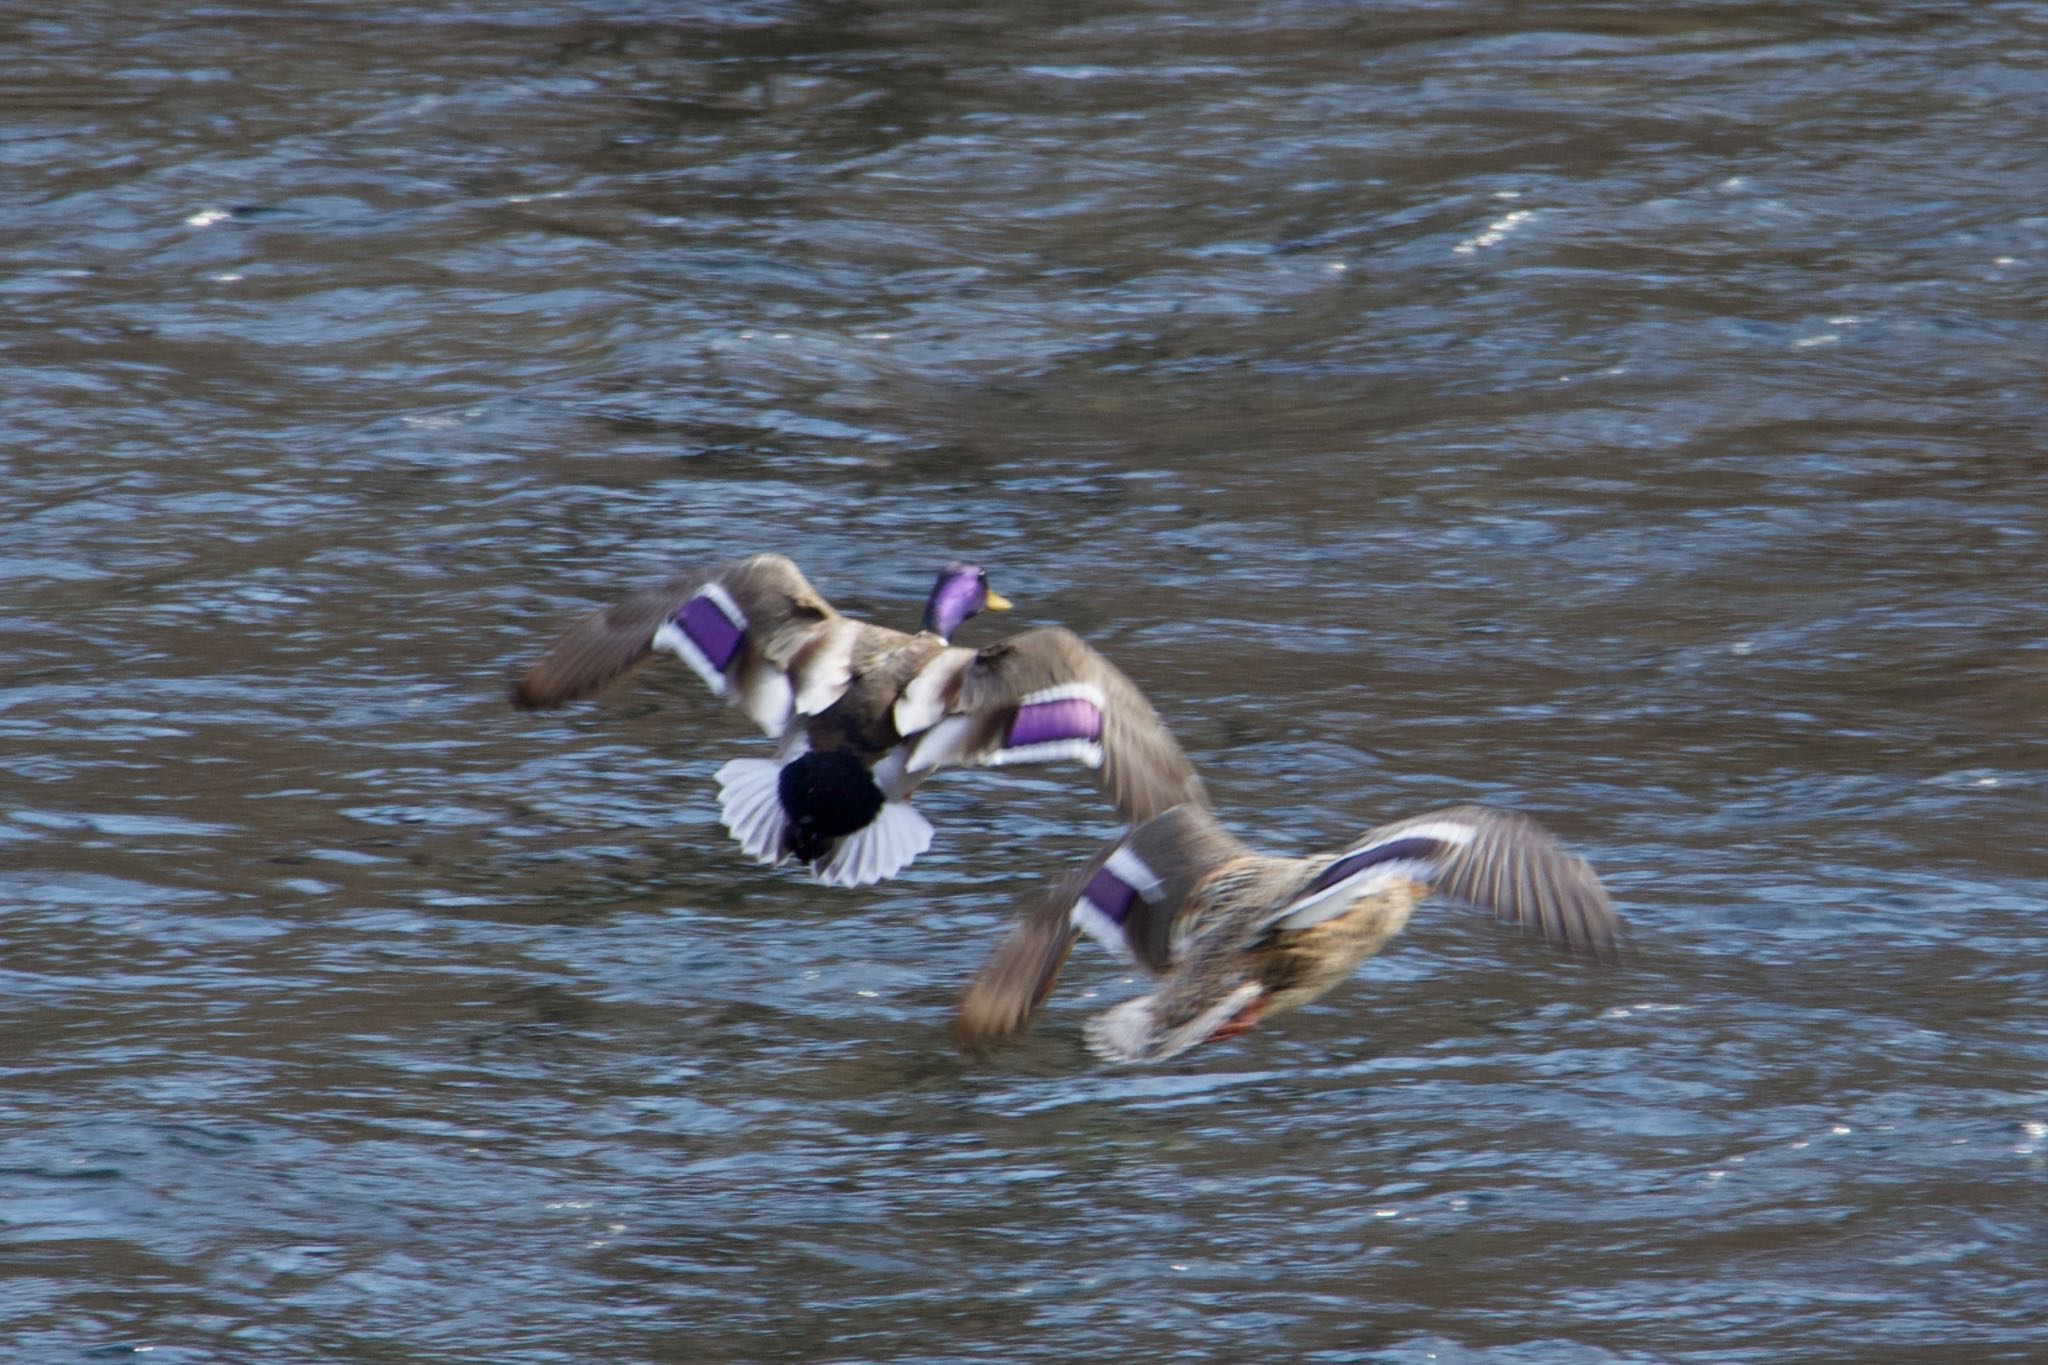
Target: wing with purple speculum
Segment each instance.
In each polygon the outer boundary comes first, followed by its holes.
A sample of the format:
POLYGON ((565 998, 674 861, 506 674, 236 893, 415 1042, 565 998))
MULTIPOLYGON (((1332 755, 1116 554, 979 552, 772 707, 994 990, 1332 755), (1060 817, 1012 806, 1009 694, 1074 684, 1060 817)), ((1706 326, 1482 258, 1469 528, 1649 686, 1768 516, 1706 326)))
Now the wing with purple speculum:
POLYGON ((1051 626, 1021 633, 975 653, 950 649, 905 691, 923 700, 908 718, 926 724, 910 751, 909 768, 925 772, 947 764, 997 766, 1073 760, 1098 771, 1098 783, 1126 819, 1139 823, 1183 803, 1203 803, 1206 795, 1191 763, 1142 692, 1118 669, 1068 630, 1051 626))
POLYGON ((800 695, 836 697, 845 684, 832 678, 844 672, 842 651, 818 646, 860 626, 843 618, 815 591, 793 563, 780 555, 763 555, 684 573, 634 592, 576 624, 513 685, 513 703, 525 709, 551 708, 592 695, 662 652, 678 656, 714 692, 746 710, 769 734, 779 734, 800 695))

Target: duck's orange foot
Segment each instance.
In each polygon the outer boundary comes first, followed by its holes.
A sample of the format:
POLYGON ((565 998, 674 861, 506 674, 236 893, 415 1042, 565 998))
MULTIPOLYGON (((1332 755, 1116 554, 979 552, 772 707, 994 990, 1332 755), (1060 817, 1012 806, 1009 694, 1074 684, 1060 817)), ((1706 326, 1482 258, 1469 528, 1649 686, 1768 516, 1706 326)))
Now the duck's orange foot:
POLYGON ((1208 1036, 1206 1042, 1217 1042, 1237 1037, 1251 1030, 1262 1017, 1265 1010, 1266 996, 1262 993, 1227 1020, 1208 1036))

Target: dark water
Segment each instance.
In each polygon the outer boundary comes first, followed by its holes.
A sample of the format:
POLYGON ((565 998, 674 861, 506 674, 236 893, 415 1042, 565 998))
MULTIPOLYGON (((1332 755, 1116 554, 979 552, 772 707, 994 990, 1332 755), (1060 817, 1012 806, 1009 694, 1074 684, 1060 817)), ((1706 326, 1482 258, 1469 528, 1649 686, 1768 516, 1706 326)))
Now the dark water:
POLYGON ((2038 4, 553 4, 13 6, 0 16, 0 432, 0 1338, 22 1359, 1592 1362, 2048 1358, 2048 919, 2043 360, 2048 354, 2048 10, 2038 4), (954 775, 920 796, 942 838, 902 881, 849 895, 746 864, 716 826, 710 772, 760 743, 677 668, 558 718, 512 715, 501 681, 573 614, 669 567, 767 548, 792 554, 843 609, 908 624, 937 560, 976 556, 1029 623, 1081 629, 1149 688, 1241 834, 1279 852, 1325 847, 1378 819, 1475 798, 1534 812, 1596 862, 1637 932, 1634 967, 1590 972, 1453 912, 1428 914, 1347 991, 1170 1070, 1109 1070, 1082 1051, 1079 1022, 1130 984, 1086 951, 1033 1036, 989 1062, 960 1059, 943 1036, 951 999, 1023 895, 1113 829, 1071 772, 954 775))

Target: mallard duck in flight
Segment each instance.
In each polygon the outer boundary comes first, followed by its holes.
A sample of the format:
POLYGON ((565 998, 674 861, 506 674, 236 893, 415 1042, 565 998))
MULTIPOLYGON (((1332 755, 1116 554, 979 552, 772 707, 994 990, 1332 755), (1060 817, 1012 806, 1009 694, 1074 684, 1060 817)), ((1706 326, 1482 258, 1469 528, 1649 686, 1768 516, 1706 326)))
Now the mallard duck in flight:
POLYGON ((948 644, 962 623, 984 610, 1008 610, 978 566, 953 561, 940 570, 916 635, 856 620, 836 612, 787 557, 764 555, 680 574, 632 593, 574 626, 512 686, 512 701, 521 709, 547 709, 591 695, 658 655, 678 656, 710 687, 782 742, 774 759, 735 759, 718 770, 723 822, 748 854, 768 865, 795 859, 828 885, 857 885, 888 879, 930 845, 932 827, 908 802, 915 787, 939 767, 1075 760, 1097 771, 1099 784, 1126 820, 1144 821, 1176 805, 1205 800, 1198 776, 1145 697, 1126 676, 1071 632, 1055 627, 1032 629, 977 650, 948 644))
POLYGON ((1158 980, 1154 991, 1093 1017, 1085 1029, 1088 1046, 1105 1060, 1159 1062, 1202 1043, 1238 1036, 1266 1017, 1311 1001, 1334 988, 1405 926, 1413 909, 1434 891, 1469 904, 1570 950, 1603 960, 1616 958, 1623 928, 1593 870, 1530 819, 1480 806, 1451 807, 1375 828, 1338 853, 1282 859, 1256 854, 1220 827, 1207 808, 1187 804, 1142 822, 1028 908, 962 995, 954 1033, 963 1046, 982 1047, 1022 1030, 1050 991, 1076 937, 1086 932, 1158 980))

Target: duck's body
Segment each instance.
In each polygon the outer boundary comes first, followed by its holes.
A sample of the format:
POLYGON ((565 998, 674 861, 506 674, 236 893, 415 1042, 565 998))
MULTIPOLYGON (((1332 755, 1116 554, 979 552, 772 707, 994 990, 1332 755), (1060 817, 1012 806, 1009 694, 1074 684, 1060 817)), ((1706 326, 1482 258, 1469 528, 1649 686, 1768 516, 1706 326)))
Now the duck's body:
POLYGON ((940 766, 1074 759, 1099 770, 1101 784, 1127 819, 1143 820, 1176 804, 1204 799, 1198 777, 1145 698, 1122 673, 1069 631, 1041 627, 976 651, 949 645, 949 634, 982 609, 1008 609, 974 565, 949 564, 937 579, 921 630, 912 634, 856 620, 834 611, 787 558, 767 555, 687 573, 634 593, 576 625, 513 686, 513 701, 524 709, 550 708, 590 695, 659 654, 672 653, 781 743, 775 759, 736 759, 718 770, 724 822, 747 851, 761 862, 801 861, 826 883, 854 885, 888 878, 930 845, 931 827, 908 803, 914 788, 940 766))
POLYGON ((1100 1014, 1086 1027, 1089 1046, 1108 1060, 1161 1061, 1201 1043, 1234 1037, 1266 1017, 1310 1002, 1339 985, 1404 927, 1416 906, 1438 890, 1522 926, 1556 944, 1603 959, 1615 955, 1622 927, 1593 871, 1529 819, 1477 806, 1454 807, 1376 828, 1338 854, 1279 859, 1254 853, 1222 829, 1207 810, 1190 804, 1141 823, 1031 907, 963 995, 955 1033, 966 1045, 983 1045, 1021 1030, 1050 990, 1076 937, 1088 932, 1160 980, 1156 991, 1100 1014))

